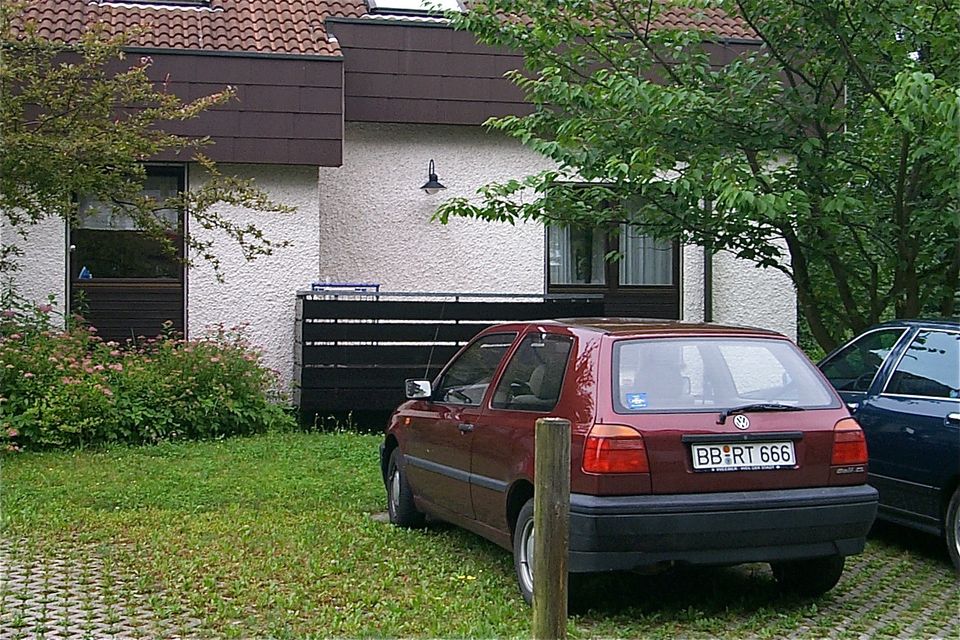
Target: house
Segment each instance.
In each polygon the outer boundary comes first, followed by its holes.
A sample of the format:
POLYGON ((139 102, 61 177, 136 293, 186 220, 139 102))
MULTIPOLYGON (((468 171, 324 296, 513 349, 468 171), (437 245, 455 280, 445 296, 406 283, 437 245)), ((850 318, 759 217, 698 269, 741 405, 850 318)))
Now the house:
MULTIPOLYGON (((502 75, 522 63, 515 52, 479 46, 470 34, 452 30, 445 21, 425 14, 414 0, 166 0, 65 2, 35 0, 27 6, 42 35, 66 41, 75 40, 95 23, 105 23, 108 32, 143 26, 131 51, 152 58, 151 74, 186 99, 234 86, 237 100, 168 129, 176 133, 211 136, 213 144, 204 150, 224 171, 252 178, 275 199, 295 208, 295 213, 253 219, 271 238, 291 240, 290 246, 267 258, 246 263, 236 246, 216 244, 227 282, 221 284, 204 262, 185 268, 151 253, 135 230, 108 225, 94 215, 72 229, 53 219, 32 230, 17 283, 22 293, 41 299, 53 292, 66 305, 81 299, 103 334, 121 338, 153 331, 167 318, 194 337, 213 324, 249 324, 249 336, 285 381, 293 371, 295 293, 316 281, 378 283, 382 291, 430 292, 593 293, 603 295, 607 313, 757 325, 796 335, 796 300, 792 283, 781 274, 721 253, 705 262, 703 248, 655 242, 634 232, 621 235, 625 262, 605 265, 601 257, 612 248, 607 234, 545 228, 538 224, 505 225, 458 219, 443 227, 429 218, 445 196, 470 195, 483 184, 548 169, 549 161, 514 141, 480 126, 488 117, 527 112, 521 93, 502 75), (446 190, 432 196, 421 191, 431 162, 446 190)), ((147 189, 160 193, 192 188, 205 178, 191 158, 163 157, 149 164, 147 189)), ((745 46, 749 32, 738 21, 707 11, 703 24, 727 41, 716 52, 745 46)), ((210 232, 192 226, 186 217, 185 233, 204 236, 210 232)), ((226 214, 245 222, 249 213, 225 210, 226 214)))

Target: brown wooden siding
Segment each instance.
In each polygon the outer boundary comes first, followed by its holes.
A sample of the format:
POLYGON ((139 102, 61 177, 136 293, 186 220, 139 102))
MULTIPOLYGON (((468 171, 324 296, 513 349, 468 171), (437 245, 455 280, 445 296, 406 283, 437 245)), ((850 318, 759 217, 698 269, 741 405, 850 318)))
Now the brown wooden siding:
MULTIPOLYGON (((343 115, 343 65, 341 59, 328 58, 215 55, 193 53, 133 52, 129 56, 148 55, 154 60, 148 75, 160 86, 186 100, 192 100, 221 91, 228 85, 234 88, 237 97, 228 103, 214 108, 189 121, 166 123, 162 127, 169 132, 193 137, 210 136, 213 143, 203 147, 202 152, 217 162, 326 166, 340 166, 342 161, 343 115)), ((167 154, 155 159, 181 161, 188 158, 167 154)))
POLYGON ((502 76, 506 71, 522 68, 522 57, 513 51, 479 45, 471 34, 440 26, 416 24, 389 24, 363 20, 329 19, 328 28, 340 42, 344 57, 344 117, 349 121, 437 124, 479 125, 492 116, 530 113, 531 107, 524 102, 522 91, 502 76))

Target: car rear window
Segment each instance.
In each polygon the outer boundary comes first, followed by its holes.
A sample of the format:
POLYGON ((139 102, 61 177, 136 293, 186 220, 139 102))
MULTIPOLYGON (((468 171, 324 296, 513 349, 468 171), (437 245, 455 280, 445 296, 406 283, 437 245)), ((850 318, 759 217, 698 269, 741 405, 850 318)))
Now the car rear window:
POLYGON ((775 403, 806 408, 817 408, 839 406, 833 394, 804 355, 790 343, 782 340, 737 338, 684 338, 680 339, 646 339, 622 340, 615 343, 613 353, 613 382, 615 411, 622 413, 653 411, 715 411, 751 403, 775 403))

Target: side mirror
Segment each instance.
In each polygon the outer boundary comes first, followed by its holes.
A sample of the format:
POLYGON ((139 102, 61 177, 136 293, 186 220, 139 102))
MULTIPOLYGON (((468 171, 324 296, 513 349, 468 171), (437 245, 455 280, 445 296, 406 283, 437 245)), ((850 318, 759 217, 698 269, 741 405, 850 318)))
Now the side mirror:
POLYGON ((407 399, 419 399, 431 397, 432 393, 431 382, 426 380, 407 379, 405 382, 405 391, 407 399))

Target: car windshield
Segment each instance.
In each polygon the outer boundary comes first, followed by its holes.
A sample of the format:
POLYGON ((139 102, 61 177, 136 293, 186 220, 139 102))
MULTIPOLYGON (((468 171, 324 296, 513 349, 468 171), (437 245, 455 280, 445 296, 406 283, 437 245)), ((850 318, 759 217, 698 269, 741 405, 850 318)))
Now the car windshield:
POLYGON ((718 411, 755 403, 769 403, 801 408, 820 408, 837 406, 835 398, 806 357, 790 343, 782 340, 738 338, 622 339, 614 344, 613 371, 614 403, 617 412, 624 413, 651 411, 718 411))

